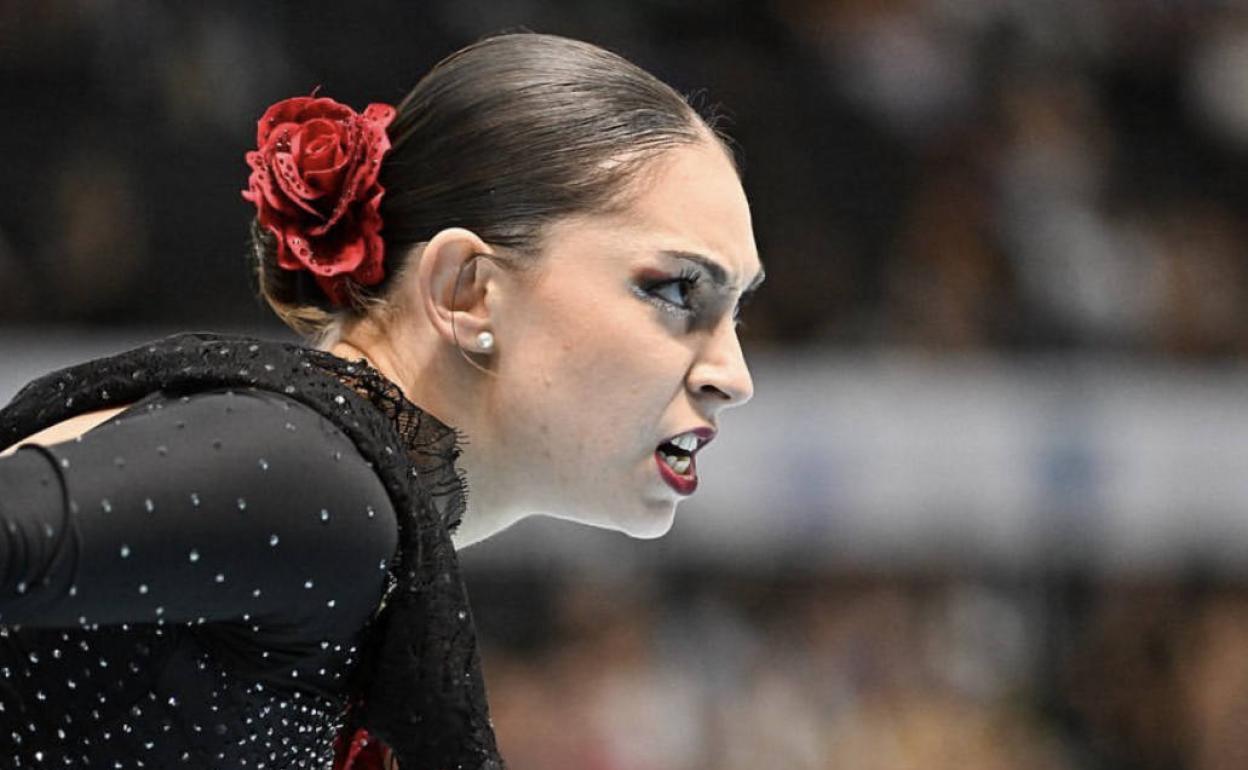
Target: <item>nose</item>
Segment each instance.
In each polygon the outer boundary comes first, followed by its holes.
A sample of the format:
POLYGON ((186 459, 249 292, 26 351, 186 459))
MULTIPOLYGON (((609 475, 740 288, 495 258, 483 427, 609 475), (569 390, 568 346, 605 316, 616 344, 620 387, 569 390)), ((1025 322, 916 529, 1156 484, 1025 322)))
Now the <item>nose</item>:
POLYGON ((687 385, 696 399, 708 403, 712 414, 721 410, 746 404, 752 397, 754 392, 753 383, 733 321, 727 318, 711 335, 690 370, 687 385))

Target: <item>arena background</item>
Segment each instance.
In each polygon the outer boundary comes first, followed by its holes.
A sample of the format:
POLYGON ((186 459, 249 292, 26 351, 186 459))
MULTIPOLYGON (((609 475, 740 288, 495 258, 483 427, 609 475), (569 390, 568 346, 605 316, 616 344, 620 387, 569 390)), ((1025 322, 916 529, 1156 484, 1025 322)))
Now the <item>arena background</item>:
POLYGON ((863 770, 1230 770, 1248 767, 1248 268, 1245 253, 1248 146, 1248 14, 1238 3, 1189 0, 520 0, 157 3, 147 0, 0 1, 0 404, 35 374, 181 330, 235 331, 292 340, 257 298, 244 265, 249 208, 240 198, 255 119, 270 102, 315 89, 352 105, 398 100, 439 57, 489 32, 519 27, 585 38, 624 54, 705 103, 721 103, 741 152, 768 284, 747 312, 743 340, 757 380, 754 403, 725 417, 723 435, 702 462, 703 487, 665 540, 645 542, 550 521, 531 521, 463 554, 485 647, 486 672, 502 746, 513 769, 738 770, 761 768, 863 770))

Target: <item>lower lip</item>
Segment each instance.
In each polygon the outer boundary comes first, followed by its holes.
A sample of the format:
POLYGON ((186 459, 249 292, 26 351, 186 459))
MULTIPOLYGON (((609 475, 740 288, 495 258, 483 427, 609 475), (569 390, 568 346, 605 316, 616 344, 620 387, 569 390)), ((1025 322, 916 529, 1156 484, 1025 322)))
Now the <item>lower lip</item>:
POLYGON ((696 465, 691 457, 690 471, 689 475, 679 475, 663 460, 660 452, 656 451, 654 455, 661 476, 668 485, 680 495, 693 495, 699 482, 696 473, 696 465))

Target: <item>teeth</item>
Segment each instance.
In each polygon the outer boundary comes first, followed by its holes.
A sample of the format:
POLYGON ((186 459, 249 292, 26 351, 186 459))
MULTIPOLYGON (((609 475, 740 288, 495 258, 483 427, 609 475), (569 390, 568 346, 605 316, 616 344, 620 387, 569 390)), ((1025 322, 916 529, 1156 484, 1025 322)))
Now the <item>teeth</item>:
POLYGON ((699 441, 697 437, 689 432, 672 439, 670 443, 686 451, 692 452, 697 448, 699 441))
POLYGON ((692 459, 687 456, 675 456, 664 453, 660 454, 667 465, 675 472, 682 475, 687 474, 692 464, 692 459))

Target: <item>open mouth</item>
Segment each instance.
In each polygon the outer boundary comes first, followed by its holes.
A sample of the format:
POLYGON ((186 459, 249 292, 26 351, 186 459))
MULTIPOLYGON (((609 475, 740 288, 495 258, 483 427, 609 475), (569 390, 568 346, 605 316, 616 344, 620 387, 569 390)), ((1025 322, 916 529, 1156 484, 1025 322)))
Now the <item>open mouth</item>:
POLYGON ((666 484, 679 494, 690 495, 696 490, 698 483, 695 455, 702 446, 709 442, 714 435, 713 429, 699 428, 676 436, 658 445, 654 453, 659 474, 666 484))
POLYGON ((689 475, 694 467, 693 457, 691 452, 670 442, 665 442, 659 446, 657 452, 661 460, 674 472, 679 475, 689 475))
POLYGON ((667 445, 661 445, 655 452, 656 463, 659 475, 668 486, 677 493, 683 496, 691 495, 696 490, 698 483, 696 468, 692 455, 673 450, 678 449, 667 445))

